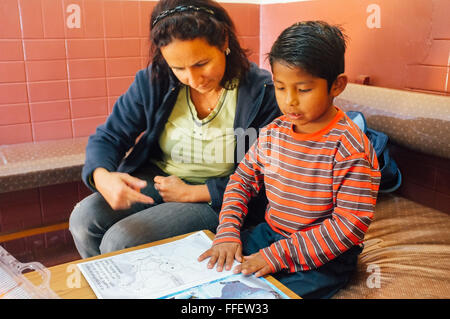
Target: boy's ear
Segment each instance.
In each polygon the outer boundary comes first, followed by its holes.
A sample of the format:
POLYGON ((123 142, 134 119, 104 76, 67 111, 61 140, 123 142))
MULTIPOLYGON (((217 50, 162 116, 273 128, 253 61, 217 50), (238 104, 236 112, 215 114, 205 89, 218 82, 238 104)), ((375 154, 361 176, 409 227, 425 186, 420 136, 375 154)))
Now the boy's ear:
POLYGON ((331 93, 333 97, 336 97, 343 92, 346 87, 347 83, 348 83, 348 79, 347 75, 343 74, 340 74, 336 79, 333 84, 331 90, 330 94, 331 93))

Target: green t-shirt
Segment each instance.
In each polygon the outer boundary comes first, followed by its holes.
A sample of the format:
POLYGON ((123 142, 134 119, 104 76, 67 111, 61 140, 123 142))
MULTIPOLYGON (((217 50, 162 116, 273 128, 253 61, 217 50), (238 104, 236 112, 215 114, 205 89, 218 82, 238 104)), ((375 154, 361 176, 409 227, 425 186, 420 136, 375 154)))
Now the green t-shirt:
POLYGON ((224 90, 215 109, 205 119, 199 120, 193 103, 190 98, 188 88, 184 85, 180 90, 172 112, 159 139, 159 144, 163 154, 163 159, 153 162, 168 175, 175 175, 189 183, 202 184, 210 177, 221 177, 230 175, 234 169, 234 151, 235 147, 234 122, 237 100, 237 88, 230 90, 224 90))

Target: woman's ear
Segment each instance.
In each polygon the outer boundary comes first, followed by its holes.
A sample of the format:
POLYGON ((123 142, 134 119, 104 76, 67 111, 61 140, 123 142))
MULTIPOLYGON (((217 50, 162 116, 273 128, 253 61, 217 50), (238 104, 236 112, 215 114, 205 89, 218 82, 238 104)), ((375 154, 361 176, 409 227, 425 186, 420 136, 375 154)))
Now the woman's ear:
POLYGON ((222 48, 222 52, 224 52, 228 49, 229 51, 229 38, 227 32, 225 35, 225 39, 224 44, 223 43, 221 50, 222 48))
POLYGON ((330 92, 333 97, 336 97, 343 92, 346 87, 347 83, 348 83, 348 79, 347 75, 343 74, 338 75, 338 76, 334 82, 331 89, 331 92, 330 92))

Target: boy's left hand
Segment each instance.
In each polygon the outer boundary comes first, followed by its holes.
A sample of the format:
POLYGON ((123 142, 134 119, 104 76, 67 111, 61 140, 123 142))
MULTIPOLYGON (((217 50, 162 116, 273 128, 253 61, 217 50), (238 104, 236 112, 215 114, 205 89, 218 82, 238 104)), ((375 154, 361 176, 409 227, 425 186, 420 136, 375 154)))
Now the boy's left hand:
POLYGON ((261 254, 258 252, 248 256, 243 256, 243 262, 235 267, 233 271, 235 273, 241 273, 245 275, 250 275, 254 273, 256 277, 264 276, 272 272, 270 267, 261 254))

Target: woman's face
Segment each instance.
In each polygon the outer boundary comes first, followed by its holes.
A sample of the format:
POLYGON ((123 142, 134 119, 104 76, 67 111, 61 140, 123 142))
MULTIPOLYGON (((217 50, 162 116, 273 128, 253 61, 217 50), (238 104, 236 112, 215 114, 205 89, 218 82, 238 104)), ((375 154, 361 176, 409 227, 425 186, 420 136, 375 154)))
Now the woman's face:
POLYGON ((225 73, 226 59, 224 51, 217 48, 211 45, 203 38, 198 38, 191 40, 181 40, 175 39, 169 44, 160 48, 162 55, 173 72, 180 82, 188 86, 202 94, 221 89, 220 83, 225 73))

